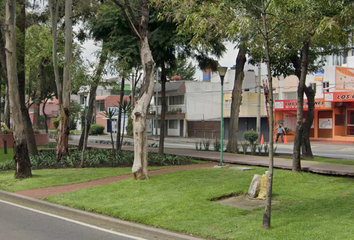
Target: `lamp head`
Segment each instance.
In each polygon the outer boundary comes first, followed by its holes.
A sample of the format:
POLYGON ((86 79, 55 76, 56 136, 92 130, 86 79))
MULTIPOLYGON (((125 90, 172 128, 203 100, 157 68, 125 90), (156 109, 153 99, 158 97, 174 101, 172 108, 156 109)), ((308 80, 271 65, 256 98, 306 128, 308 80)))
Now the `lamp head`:
POLYGON ((226 74, 228 68, 226 67, 219 66, 217 69, 219 73, 220 77, 224 77, 226 74))

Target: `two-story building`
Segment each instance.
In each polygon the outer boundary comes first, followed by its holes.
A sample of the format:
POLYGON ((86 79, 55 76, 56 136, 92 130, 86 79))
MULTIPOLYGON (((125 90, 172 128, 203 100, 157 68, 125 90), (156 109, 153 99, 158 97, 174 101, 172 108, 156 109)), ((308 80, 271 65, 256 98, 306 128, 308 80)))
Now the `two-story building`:
MULTIPOLYGON (((221 91, 220 77, 217 73, 205 72, 211 76, 205 81, 173 81, 166 83, 166 100, 167 108, 165 130, 166 136, 192 137, 205 138, 220 138, 221 116, 224 120, 224 135, 227 140, 229 136, 229 132, 231 109, 231 97, 234 84, 235 69, 233 68, 228 70, 224 79, 223 94, 221 91), (221 106, 223 106, 223 117, 221 114, 221 106), (223 96, 223 104, 221 104, 221 96, 223 96)), ((238 135, 239 139, 243 140, 243 132, 256 128, 256 119, 259 111, 261 118, 261 132, 268 140, 268 126, 263 93, 257 91, 256 77, 254 71, 246 71, 245 76, 242 95, 243 99, 240 111, 239 130, 238 135), (256 101, 259 94, 260 102, 256 101)), ((161 93, 161 84, 156 84, 154 89, 155 93, 151 103, 148 118, 148 135, 160 135, 161 93)))
MULTIPOLYGON (((314 121, 311 127, 310 134, 310 138, 314 139, 323 140, 348 141, 354 142, 354 68, 335 66, 327 66, 321 71, 313 75, 307 76, 307 86, 311 86, 315 92, 315 112, 314 121)), ((283 121, 285 126, 295 131, 296 123, 297 100, 296 95, 298 80, 296 76, 290 76, 279 82, 279 86, 281 94, 275 102, 275 117, 276 121, 283 121), (287 96, 293 96, 289 98, 285 97, 287 93, 291 93, 287 96)), ((307 115, 307 100, 305 96, 304 103, 304 119, 307 115)))
MULTIPOLYGON (((94 110, 94 122, 101 125, 105 127, 105 132, 117 132, 118 114, 118 109, 120 102, 120 86, 119 86, 121 82, 120 78, 111 78, 105 80, 104 86, 99 85, 96 92, 96 96, 94 110), (114 111, 114 116, 111 121, 104 113, 109 110, 114 111)), ((78 94, 79 103, 80 103, 83 109, 87 108, 89 96, 89 86, 82 86, 78 94)), ((130 101, 130 96, 132 87, 131 82, 127 82, 124 86, 124 96, 123 101, 130 101)), ((126 128, 128 121, 128 113, 122 113, 121 129, 126 133, 126 128)), ((80 130, 82 129, 82 123, 80 120, 77 125, 77 129, 80 130)), ((81 113, 84 114, 85 110, 81 113)))

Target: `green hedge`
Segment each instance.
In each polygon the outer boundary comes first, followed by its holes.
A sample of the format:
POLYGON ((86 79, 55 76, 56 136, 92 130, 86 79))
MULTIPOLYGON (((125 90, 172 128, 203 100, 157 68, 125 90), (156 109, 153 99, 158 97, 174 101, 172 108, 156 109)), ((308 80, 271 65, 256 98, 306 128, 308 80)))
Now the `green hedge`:
POLYGON ((244 139, 248 141, 252 144, 257 140, 259 136, 258 137, 258 133, 252 130, 245 132, 244 135, 244 139))
POLYGON ((60 122, 59 118, 58 116, 58 118, 54 118, 52 121, 54 126, 56 127, 54 128, 58 128, 59 124, 59 120, 60 122))
POLYGON ((100 135, 104 133, 104 131, 105 127, 99 124, 92 124, 90 130, 89 134, 92 135, 100 135))

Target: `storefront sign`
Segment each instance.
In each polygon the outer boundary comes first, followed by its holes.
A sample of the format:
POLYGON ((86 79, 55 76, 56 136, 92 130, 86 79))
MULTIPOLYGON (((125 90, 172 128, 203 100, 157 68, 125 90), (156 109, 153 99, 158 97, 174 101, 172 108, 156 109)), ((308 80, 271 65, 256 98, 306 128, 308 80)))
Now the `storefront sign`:
POLYGON ((335 75, 335 89, 340 90, 354 90, 354 68, 340 67, 337 66, 336 68, 335 75))
POLYGON ((332 92, 328 93, 324 93, 324 101, 329 102, 354 102, 354 92, 332 92))
POLYGON ((319 118, 319 129, 332 129, 332 119, 330 118, 319 118))
POLYGON ((320 71, 316 71, 315 74, 315 79, 313 80, 318 81, 323 81, 324 77, 324 70, 318 70, 320 71))
MULTIPOLYGON (((275 110, 292 110, 297 109, 297 100, 275 100, 274 105, 275 110)), ((326 103, 325 102, 323 99, 316 99, 315 102, 315 109, 318 109, 331 108, 331 105, 326 103)), ((308 103, 307 99, 304 99, 304 104, 303 109, 306 110, 308 109, 308 103)))

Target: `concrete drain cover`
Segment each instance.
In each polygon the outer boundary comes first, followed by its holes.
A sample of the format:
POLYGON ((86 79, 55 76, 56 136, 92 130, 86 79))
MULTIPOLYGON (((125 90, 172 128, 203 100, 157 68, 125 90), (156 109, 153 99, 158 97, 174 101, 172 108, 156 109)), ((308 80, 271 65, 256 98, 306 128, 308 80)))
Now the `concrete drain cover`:
MULTIPOLYGON (((251 199, 246 195, 240 195, 238 196, 227 198, 220 200, 214 201, 221 204, 230 206, 235 207, 240 209, 251 210, 255 208, 261 207, 265 207, 265 205, 266 201, 264 200, 251 199)), ((272 200, 272 205, 275 204, 279 203, 279 201, 276 201, 272 200)))
POLYGON ((228 168, 232 170, 243 171, 247 171, 252 170, 255 168, 245 167, 230 167, 232 168, 228 168))

